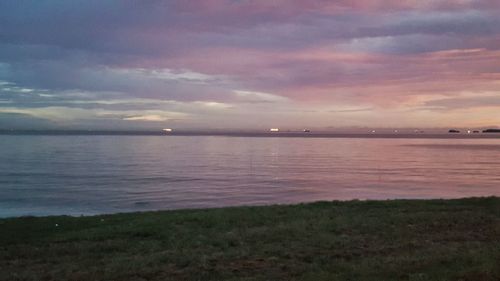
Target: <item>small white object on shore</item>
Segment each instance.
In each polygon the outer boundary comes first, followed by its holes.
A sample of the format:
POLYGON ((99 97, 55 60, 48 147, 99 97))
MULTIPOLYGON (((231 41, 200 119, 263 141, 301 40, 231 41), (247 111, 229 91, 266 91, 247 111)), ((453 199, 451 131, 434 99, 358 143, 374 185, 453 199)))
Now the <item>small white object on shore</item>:
POLYGON ((272 128, 271 127, 270 132, 279 132, 279 128, 272 128))
POLYGON ((163 128, 165 129, 161 129, 165 132, 171 132, 174 130, 170 128, 163 128))

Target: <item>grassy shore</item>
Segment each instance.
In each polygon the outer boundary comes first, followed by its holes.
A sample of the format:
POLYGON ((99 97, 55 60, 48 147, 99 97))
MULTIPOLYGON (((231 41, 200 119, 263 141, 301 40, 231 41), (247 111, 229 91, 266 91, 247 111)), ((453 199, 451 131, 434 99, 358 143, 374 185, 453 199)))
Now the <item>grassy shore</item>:
POLYGON ((201 210, 185 210, 108 215, 87 217, 27 217, 0 220, 0 280, 475 280, 500 280, 500 198, 471 198, 473 199, 421 201, 417 200, 326 202, 285 206, 243 207, 201 210))

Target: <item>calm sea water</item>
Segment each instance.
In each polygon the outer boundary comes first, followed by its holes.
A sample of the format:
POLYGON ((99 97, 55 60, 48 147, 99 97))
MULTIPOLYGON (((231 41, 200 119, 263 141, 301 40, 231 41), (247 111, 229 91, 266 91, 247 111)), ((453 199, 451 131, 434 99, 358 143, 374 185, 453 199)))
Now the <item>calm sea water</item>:
POLYGON ((456 198, 460 197, 500 195, 500 139, 427 139, 327 138, 277 138, 210 136, 64 136, 2 135, 0 139, 0 217, 31 215, 80 215, 164 209, 211 207, 303 202, 322 200, 415 198, 456 198))

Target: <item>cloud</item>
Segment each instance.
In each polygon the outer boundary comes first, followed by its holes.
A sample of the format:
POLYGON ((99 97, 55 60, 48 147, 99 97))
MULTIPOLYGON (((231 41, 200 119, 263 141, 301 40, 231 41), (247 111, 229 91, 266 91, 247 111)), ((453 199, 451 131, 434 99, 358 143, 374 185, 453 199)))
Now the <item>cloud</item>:
POLYGON ((32 118, 63 124, 94 126, 147 126, 161 122, 177 122, 183 126, 201 127, 226 126, 267 126, 268 122, 308 125, 304 123, 358 125, 388 122, 394 120, 413 125, 432 123, 432 117, 442 120, 460 120, 452 111, 471 110, 472 118, 487 120, 477 109, 495 105, 500 78, 500 3, 492 0, 442 0, 426 1, 400 0, 308 1, 220 0, 196 1, 48 1, 0 1, 0 111, 11 120, 32 118), (403 115, 410 111, 415 115, 410 119, 403 115))
POLYGON ((259 92, 251 91, 236 90, 232 91, 234 92, 236 96, 238 101, 249 103, 270 103, 285 102, 289 100, 285 97, 280 96, 268 93, 259 92))
POLYGON ((435 99, 425 102, 422 106, 443 110, 471 109, 476 108, 496 108, 500 109, 500 92, 494 92, 490 93, 475 93, 463 95, 463 94, 457 97, 452 97, 439 99, 435 99))
POLYGON ((170 119, 170 118, 160 115, 138 115, 140 116, 136 116, 124 117, 123 120, 136 121, 156 121, 154 122, 162 121, 166 121, 170 119))
POLYGON ((349 113, 366 112, 371 111, 374 109, 372 108, 365 108, 361 107, 363 108, 338 108, 331 110, 329 110, 329 112, 336 113, 349 113))

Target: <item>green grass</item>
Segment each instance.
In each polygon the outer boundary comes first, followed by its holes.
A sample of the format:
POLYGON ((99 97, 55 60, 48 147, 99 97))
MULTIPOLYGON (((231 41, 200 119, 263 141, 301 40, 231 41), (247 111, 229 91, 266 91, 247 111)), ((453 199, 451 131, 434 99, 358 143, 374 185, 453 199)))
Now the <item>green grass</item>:
POLYGON ((0 280, 403 280, 500 280, 500 198, 472 198, 457 200, 436 200, 424 201, 414 200, 329 202, 284 206, 249 207, 151 212, 82 217, 26 217, 0 220, 0 280))

